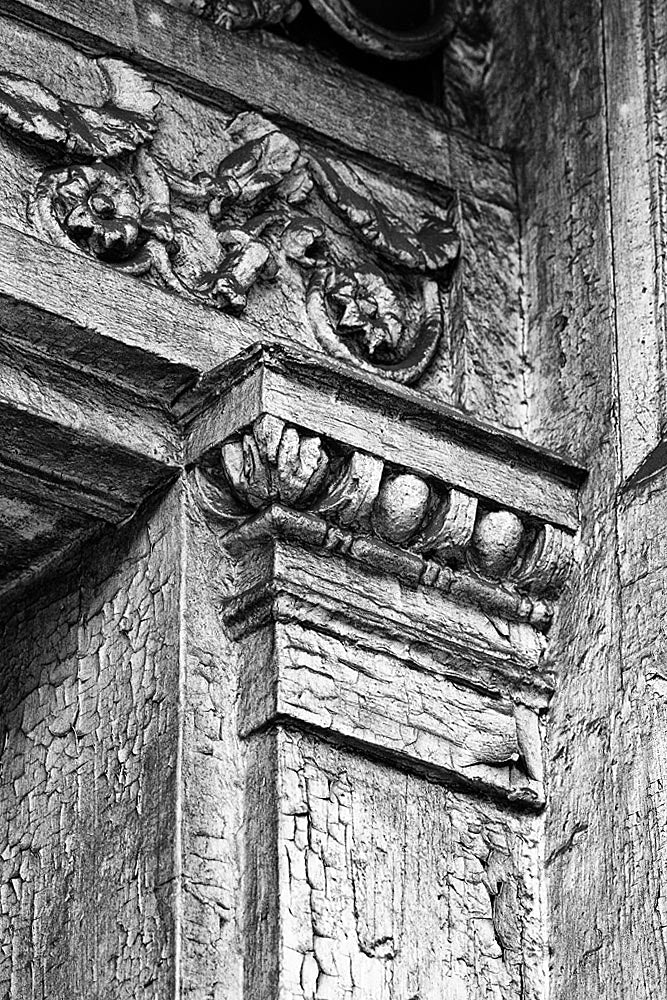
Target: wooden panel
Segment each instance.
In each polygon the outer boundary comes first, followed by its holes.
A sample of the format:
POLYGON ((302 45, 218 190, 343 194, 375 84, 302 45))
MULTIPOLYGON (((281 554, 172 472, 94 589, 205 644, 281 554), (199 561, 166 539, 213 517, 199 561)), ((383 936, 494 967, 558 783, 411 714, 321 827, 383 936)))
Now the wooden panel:
POLYGON ((70 39, 96 54, 114 52, 163 79, 171 80, 187 91, 229 109, 251 106, 271 116, 291 121, 354 149, 380 158, 422 177, 506 206, 514 205, 514 185, 508 156, 488 148, 457 133, 449 133, 439 113, 374 81, 370 92, 367 80, 347 68, 342 69, 310 52, 306 60, 296 46, 254 33, 230 33, 212 24, 154 0, 122 0, 114 5, 113 18, 105 4, 83 0, 62 0, 56 7, 47 0, 4 0, 3 12, 70 39))
POLYGON ((665 46, 661 52, 653 33, 667 15, 667 6, 659 0, 649 4, 616 0, 605 5, 605 58, 610 71, 606 75, 609 140, 610 201, 613 248, 614 292, 622 472, 625 479, 634 474, 660 442, 664 410, 664 375, 661 343, 664 338, 664 253, 665 229, 662 204, 666 194, 660 191, 661 125, 667 107, 658 104, 653 93, 655 77, 665 72, 659 67, 665 56, 665 46), (654 7, 652 24, 645 12, 654 7))
POLYGON ((280 899, 282 930, 281 994, 290 1000, 341 1000, 352 995, 360 1000, 403 1000, 408 997, 439 1000, 445 995, 464 1000, 485 996, 506 1000, 540 1000, 543 996, 543 947, 540 928, 538 822, 501 810, 334 748, 310 737, 279 733, 280 899))
POLYGON ((663 294, 655 247, 656 195, 649 146, 650 131, 660 124, 645 85, 665 54, 659 6, 640 2, 582 0, 547 6, 502 2, 495 30, 502 42, 489 78, 493 125, 499 142, 510 142, 521 151, 520 187, 527 268, 528 348, 534 367, 529 407, 532 433, 549 446, 565 446, 590 466, 590 478, 582 496, 580 567, 551 636, 551 652, 561 667, 549 718, 549 806, 546 817, 546 858, 550 935, 550 994, 555 1000, 622 999, 652 1000, 664 993, 664 732, 663 693, 664 551, 664 475, 622 494, 623 479, 653 446, 659 414, 655 355, 663 294), (644 47, 645 16, 652 7, 657 42, 644 47))
POLYGON ((27 1000, 88 996, 93 981, 99 993, 124 999, 137 995, 138 983, 151 982, 157 994, 174 995, 176 762, 178 715, 178 575, 176 569, 178 521, 171 503, 155 515, 91 546, 82 555, 3 605, 1 623, 3 658, 0 682, 3 758, 0 785, 0 837, 2 841, 2 902, 0 920, 0 995, 27 1000))

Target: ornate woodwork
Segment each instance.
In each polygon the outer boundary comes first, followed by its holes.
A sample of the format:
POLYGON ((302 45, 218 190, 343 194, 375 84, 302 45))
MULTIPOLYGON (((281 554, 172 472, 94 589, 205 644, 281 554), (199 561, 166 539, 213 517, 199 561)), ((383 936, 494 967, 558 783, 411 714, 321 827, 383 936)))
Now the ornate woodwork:
MULTIPOLYGON (((601 460, 586 479, 594 448, 612 449, 611 369, 597 377, 606 299, 587 269, 601 219, 576 213, 605 197, 603 156, 589 177, 584 154, 573 162, 572 212, 550 214, 548 193, 569 180, 569 155, 518 171, 507 121, 521 122, 519 91, 510 110, 486 86, 509 71, 495 49, 520 36, 518 7, 512 31, 499 31, 485 5, 465 9, 469 26, 489 14, 483 41, 470 57, 493 146, 447 126, 445 117, 300 51, 277 34, 223 30, 275 25, 296 13, 296 3, 192 3, 189 12, 152 0, 125 0, 114 16, 76 0, 57 10, 42 0, 23 0, 0 25, 15 47, 0 58, 0 326, 0 436, 2 708, 0 995, 25 996, 137 995, 302 1000, 460 1000, 543 1000, 547 988, 544 889, 553 870, 570 872, 558 888, 560 941, 580 845, 589 845, 584 809, 629 803, 601 793, 615 782, 620 755, 595 754, 612 726, 632 725, 631 711, 657 712, 660 673, 643 673, 647 650, 636 647, 624 716, 612 694, 587 715, 582 692, 610 667, 609 581, 650 598, 639 617, 660 621, 652 568, 638 538, 633 482, 603 484, 601 460), (559 831, 557 813, 573 791, 559 782, 574 759, 583 790, 559 831), (579 695, 571 744, 565 690, 579 695), (584 741, 595 766, 586 785, 584 741), (581 633, 592 621, 596 631, 589 649, 581 633), (620 562, 608 540, 622 532, 620 562), (552 850, 544 857, 544 807, 552 850), (560 262, 570 239, 568 279, 560 262)), ((311 4, 363 49, 399 59, 462 39, 443 5, 425 29, 402 38, 369 24, 347 0, 311 4)), ((598 958, 582 908, 575 913, 582 979, 598 958)), ((545 127, 531 86, 524 87, 535 133, 545 127)), ((641 509, 659 509, 655 483, 641 509)))
POLYGON ((70 162, 44 171, 29 202, 28 212, 36 227, 62 246, 74 246, 128 273, 149 276, 171 290, 235 313, 243 312, 252 289, 259 281, 279 281, 292 291, 296 286, 285 273, 297 269, 309 317, 319 343, 333 354, 402 382, 414 382, 423 374, 436 351, 443 327, 443 302, 461 246, 449 218, 428 216, 414 229, 377 201, 355 169, 323 155, 304 154, 298 144, 257 113, 244 113, 230 121, 222 144, 228 148, 214 175, 203 170, 187 178, 151 154, 146 145, 158 128, 155 112, 159 99, 143 77, 114 60, 99 60, 109 94, 99 109, 62 100, 40 84, 7 73, 0 80, 0 121, 13 132, 70 162), (349 228, 354 245, 318 216, 312 188, 349 228))

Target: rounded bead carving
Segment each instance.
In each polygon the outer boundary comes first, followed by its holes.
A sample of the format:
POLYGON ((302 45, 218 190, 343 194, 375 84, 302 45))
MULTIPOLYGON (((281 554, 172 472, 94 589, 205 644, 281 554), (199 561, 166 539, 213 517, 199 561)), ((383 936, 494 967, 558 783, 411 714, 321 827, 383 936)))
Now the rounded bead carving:
POLYGON ((372 521, 374 529, 379 536, 392 543, 401 544, 407 542, 420 526, 427 509, 430 492, 428 485, 420 478, 411 474, 400 474, 393 478, 385 480, 380 489, 374 508, 372 521))
POLYGON ((519 517, 508 511, 486 511, 478 517, 474 530, 469 551, 472 564, 479 572, 488 577, 499 578, 506 575, 517 559, 524 538, 524 527, 519 517))

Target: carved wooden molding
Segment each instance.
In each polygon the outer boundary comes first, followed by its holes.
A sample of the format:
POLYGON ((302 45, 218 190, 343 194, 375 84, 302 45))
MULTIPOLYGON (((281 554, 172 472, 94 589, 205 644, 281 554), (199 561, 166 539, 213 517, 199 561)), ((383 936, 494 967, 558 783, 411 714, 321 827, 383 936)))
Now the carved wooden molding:
POLYGON ((290 278, 290 288, 301 286, 305 308, 317 340, 325 350, 368 371, 408 384, 420 378, 436 352, 443 326, 443 297, 459 254, 459 240, 448 216, 425 218, 416 226, 401 220, 372 193, 358 171, 323 154, 306 153, 296 141, 254 112, 239 115, 229 123, 217 171, 184 176, 147 149, 158 127, 158 98, 145 77, 116 60, 97 61, 107 86, 107 100, 98 108, 63 100, 38 83, 12 74, 0 74, 0 123, 18 137, 39 146, 56 164, 45 169, 30 199, 28 213, 36 228, 58 244, 99 259, 117 270, 146 277, 186 297, 234 313, 241 313, 257 284, 290 278), (317 204, 327 206, 347 228, 344 239, 322 218, 317 204))
MULTIPOLYGON (((495 606, 506 614, 545 628, 551 618, 551 605, 540 599, 557 597, 566 580, 572 557, 572 535, 559 527, 524 518, 509 510, 496 509, 449 484, 421 476, 367 453, 348 449, 265 413, 245 429, 222 443, 195 472, 199 500, 228 530, 241 528, 256 514, 278 504, 296 512, 289 523, 293 534, 302 541, 342 552, 414 584, 430 585, 448 593, 453 591, 495 606), (495 587, 500 588, 500 600, 493 600, 495 587)), ((249 543, 249 533, 242 534, 240 545, 249 543)))
POLYGON ((320 356, 275 344, 256 346, 202 378, 194 390, 177 401, 176 410, 189 429, 185 461, 192 466, 226 440, 245 431, 256 418, 267 412, 319 437, 332 439, 340 447, 374 456, 424 478, 448 484, 465 493, 483 498, 490 509, 509 509, 531 521, 547 522, 573 533, 578 528, 578 488, 585 473, 581 469, 498 428, 466 416, 454 408, 430 401, 414 390, 359 372, 334 360, 324 363, 320 356))
POLYGON ((424 401, 418 394, 278 347, 260 348, 211 374, 180 402, 179 415, 187 437, 186 458, 192 495, 228 555, 219 611, 235 640, 247 648, 248 673, 240 691, 246 737, 276 724, 314 731, 440 781, 472 787, 531 808, 543 805, 540 720, 553 688, 545 635, 571 566, 575 523, 571 520, 579 474, 550 455, 424 401))

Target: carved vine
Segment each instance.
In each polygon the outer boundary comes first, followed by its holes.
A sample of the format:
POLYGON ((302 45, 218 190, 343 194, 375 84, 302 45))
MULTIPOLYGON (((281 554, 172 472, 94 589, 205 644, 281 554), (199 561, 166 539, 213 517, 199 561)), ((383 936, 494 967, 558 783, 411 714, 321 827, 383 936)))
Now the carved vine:
POLYGON ((280 276, 292 288, 301 286, 305 308, 317 340, 329 353, 403 383, 419 379, 436 351, 443 324, 441 298, 459 254, 459 239, 448 217, 429 215, 416 224, 401 219, 371 192, 359 172, 350 166, 304 152, 298 143, 256 113, 242 113, 228 124, 217 170, 185 176, 150 152, 149 145, 156 132, 158 97, 142 75, 116 60, 99 59, 108 97, 98 108, 64 100, 40 84, 8 73, 0 74, 0 125, 38 146, 55 161, 41 176, 29 204, 29 217, 56 242, 97 258, 122 271, 148 276, 181 294, 234 313, 242 313, 256 287, 280 276))
POLYGON ((425 561, 422 582, 431 582, 442 572, 461 570, 490 583, 535 598, 555 598, 564 585, 572 560, 572 536, 554 525, 523 518, 511 511, 491 508, 481 500, 455 488, 394 466, 370 454, 341 448, 336 443, 290 425, 272 415, 264 415, 209 454, 198 472, 200 501, 229 530, 242 526, 255 514, 277 503, 313 515, 358 534, 375 537, 384 545, 419 555, 425 561))

